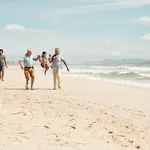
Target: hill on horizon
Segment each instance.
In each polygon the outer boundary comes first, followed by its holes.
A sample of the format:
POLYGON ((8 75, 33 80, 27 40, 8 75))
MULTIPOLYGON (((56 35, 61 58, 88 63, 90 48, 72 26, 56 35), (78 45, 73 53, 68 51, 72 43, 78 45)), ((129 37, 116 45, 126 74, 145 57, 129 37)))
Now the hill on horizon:
POLYGON ((107 64, 108 65, 113 64, 117 64, 115 65, 120 64, 145 64, 150 63, 150 61, 145 59, 141 59, 137 58, 138 59, 106 59, 101 61, 97 61, 93 62, 95 61, 84 62, 84 64, 89 64, 102 65, 107 64))

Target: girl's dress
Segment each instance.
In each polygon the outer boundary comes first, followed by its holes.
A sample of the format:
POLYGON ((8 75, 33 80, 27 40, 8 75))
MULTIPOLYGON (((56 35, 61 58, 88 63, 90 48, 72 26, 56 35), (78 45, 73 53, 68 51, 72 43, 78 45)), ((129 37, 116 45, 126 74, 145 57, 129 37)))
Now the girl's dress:
POLYGON ((43 61, 45 65, 48 65, 48 61, 47 57, 42 57, 42 61, 41 65, 44 69, 45 66, 43 66, 43 61))

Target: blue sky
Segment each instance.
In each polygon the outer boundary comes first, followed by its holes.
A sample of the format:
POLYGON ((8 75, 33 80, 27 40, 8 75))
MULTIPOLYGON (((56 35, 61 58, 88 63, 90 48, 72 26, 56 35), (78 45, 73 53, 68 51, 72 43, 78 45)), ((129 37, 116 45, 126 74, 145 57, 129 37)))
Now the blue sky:
POLYGON ((33 0, 28 1, 18 0, 0 0, 0 11, 1 9, 0 18, 1 18, 0 25, 0 47, 4 49, 9 59, 17 59, 22 56, 27 48, 31 48, 36 56, 43 51, 41 50, 45 50, 52 54, 55 47, 59 47, 68 61, 86 61, 99 60, 107 58, 140 58, 150 58, 150 1, 148 0, 74 0, 45 0, 41 1, 33 0))

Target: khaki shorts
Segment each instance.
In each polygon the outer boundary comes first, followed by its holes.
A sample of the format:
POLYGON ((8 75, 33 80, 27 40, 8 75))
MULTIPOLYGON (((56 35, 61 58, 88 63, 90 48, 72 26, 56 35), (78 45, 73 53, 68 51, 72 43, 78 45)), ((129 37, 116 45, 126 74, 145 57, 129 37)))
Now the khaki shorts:
POLYGON ((32 67, 25 67, 24 70, 25 77, 28 79, 31 77, 34 77, 34 68, 32 67))

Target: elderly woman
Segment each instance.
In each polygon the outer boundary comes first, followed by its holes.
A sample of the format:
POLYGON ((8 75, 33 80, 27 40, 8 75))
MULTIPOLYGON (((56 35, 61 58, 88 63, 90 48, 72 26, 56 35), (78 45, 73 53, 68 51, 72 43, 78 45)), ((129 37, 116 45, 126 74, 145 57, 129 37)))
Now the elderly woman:
POLYGON ((50 57, 49 62, 52 63, 52 67, 51 65, 53 72, 54 86, 54 90, 58 89, 57 88, 56 82, 58 82, 58 88, 61 89, 61 78, 60 80, 61 74, 62 62, 63 62, 69 72, 69 68, 65 60, 64 61, 64 57, 60 54, 60 49, 59 48, 55 48, 55 53, 51 58, 51 54, 50 57))

